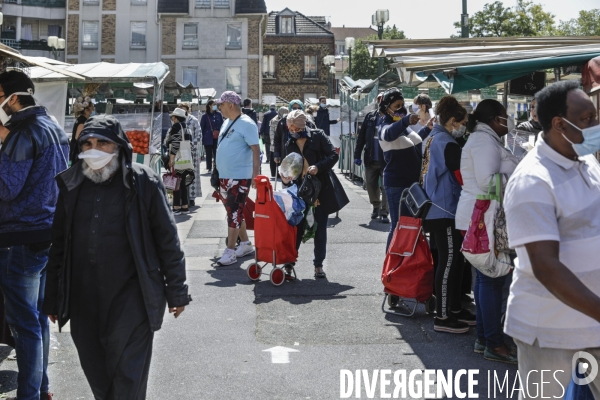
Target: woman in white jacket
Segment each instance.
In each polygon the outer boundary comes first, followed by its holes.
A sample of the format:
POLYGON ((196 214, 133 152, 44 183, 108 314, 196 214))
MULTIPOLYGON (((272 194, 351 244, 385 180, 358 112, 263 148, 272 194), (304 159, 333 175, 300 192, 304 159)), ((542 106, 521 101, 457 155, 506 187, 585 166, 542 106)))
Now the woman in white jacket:
MULTIPOLYGON (((504 106, 496 100, 483 100, 469 118, 467 128, 471 133, 462 151, 460 169, 463 182, 462 192, 458 204, 455 220, 457 229, 463 231, 468 230, 477 195, 487 194, 490 182, 496 173, 503 174, 503 184, 507 183, 508 177, 514 172, 519 160, 513 155, 504 146, 502 137, 514 128, 514 121, 508 117, 504 106)), ((501 319, 502 297, 502 291, 507 279, 512 279, 512 274, 496 278, 490 278, 477 270, 474 292, 477 311, 477 338, 474 349, 475 353, 482 353, 487 360, 516 363, 516 356, 510 352, 504 341, 501 319)))

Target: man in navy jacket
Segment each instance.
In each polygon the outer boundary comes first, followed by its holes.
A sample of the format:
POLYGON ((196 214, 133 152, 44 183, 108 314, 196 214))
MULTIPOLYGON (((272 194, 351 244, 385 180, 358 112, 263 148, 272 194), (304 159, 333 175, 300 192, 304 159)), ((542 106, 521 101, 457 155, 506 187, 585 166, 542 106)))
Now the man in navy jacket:
POLYGON ((27 75, 19 71, 13 70, 0 74, 0 120, 4 126, 0 130, 1 147, 0 152, 0 285, 5 297, 6 319, 15 335, 18 375, 17 399, 48 399, 49 382, 47 372, 49 344, 49 331, 48 318, 41 313, 46 277, 46 266, 51 243, 51 231, 58 195, 58 188, 54 177, 68 167, 69 147, 68 139, 63 129, 47 113, 45 108, 36 105, 33 96, 35 86, 27 75))
POLYGON ((330 125, 337 124, 341 119, 334 120, 330 120, 329 111, 326 102, 327 98, 324 96, 319 97, 320 104, 319 102, 319 107, 315 121, 316 128, 323 130, 327 136, 330 136, 330 125))

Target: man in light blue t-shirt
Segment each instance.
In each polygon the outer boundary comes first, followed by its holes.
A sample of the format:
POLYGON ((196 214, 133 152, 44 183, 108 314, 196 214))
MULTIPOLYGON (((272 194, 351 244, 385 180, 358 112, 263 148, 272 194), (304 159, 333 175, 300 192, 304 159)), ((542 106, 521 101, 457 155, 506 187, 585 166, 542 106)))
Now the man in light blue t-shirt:
POLYGON ((260 153, 258 131, 257 126, 253 120, 241 112, 241 98, 237 93, 230 91, 225 91, 217 102, 222 115, 226 119, 222 126, 218 140, 216 159, 216 167, 219 172, 220 188, 225 201, 225 207, 227 212, 228 232, 228 245, 218 263, 223 266, 237 263, 237 257, 243 257, 254 252, 254 248, 248 239, 243 213, 250 187, 254 185, 254 178, 259 174, 260 164, 260 153), (239 235, 241 242, 236 250, 235 246, 239 235))

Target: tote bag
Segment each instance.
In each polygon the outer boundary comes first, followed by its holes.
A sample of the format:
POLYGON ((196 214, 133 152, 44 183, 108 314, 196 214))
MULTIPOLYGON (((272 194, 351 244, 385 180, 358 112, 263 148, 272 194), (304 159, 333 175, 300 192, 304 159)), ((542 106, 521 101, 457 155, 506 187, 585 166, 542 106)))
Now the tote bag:
POLYGON ((186 140, 182 140, 180 143, 180 147, 174 161, 174 168, 179 171, 190 169, 194 168, 192 160, 192 156, 191 145, 190 141, 186 140))
POLYGON ((170 170, 172 171, 165 173, 167 174, 163 174, 163 183, 166 189, 168 190, 175 191, 179 191, 180 187, 181 178, 173 171, 175 170, 170 170))
POLYGON ((487 195, 479 195, 476 200, 470 224, 464 239, 461 250, 466 259, 477 269, 485 275, 494 278, 506 275, 511 271, 512 267, 510 256, 508 252, 504 251, 497 251, 496 246, 495 220, 498 213, 498 209, 502 207, 500 193, 501 179, 499 174, 496 174, 490 182, 487 195), (494 193, 491 193, 491 188, 495 180, 496 188, 494 193))

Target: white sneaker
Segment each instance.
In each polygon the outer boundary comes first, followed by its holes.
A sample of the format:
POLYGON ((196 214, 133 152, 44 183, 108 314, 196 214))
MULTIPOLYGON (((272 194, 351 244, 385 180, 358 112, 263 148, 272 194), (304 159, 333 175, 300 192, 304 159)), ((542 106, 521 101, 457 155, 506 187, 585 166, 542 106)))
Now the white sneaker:
POLYGON ((243 257, 248 255, 254 252, 254 248, 251 243, 251 242, 247 241, 249 242, 241 242, 235 251, 235 256, 238 257, 243 257))
POLYGON ((222 265, 220 266, 225 266, 235 264, 237 261, 236 255, 234 250, 227 248, 226 248, 224 252, 222 257, 218 260, 218 264, 222 265))

